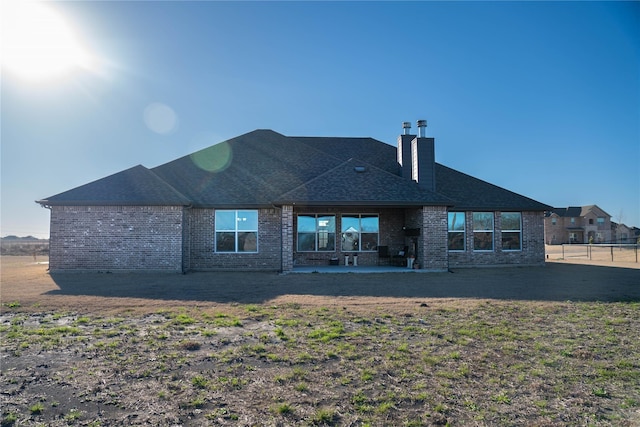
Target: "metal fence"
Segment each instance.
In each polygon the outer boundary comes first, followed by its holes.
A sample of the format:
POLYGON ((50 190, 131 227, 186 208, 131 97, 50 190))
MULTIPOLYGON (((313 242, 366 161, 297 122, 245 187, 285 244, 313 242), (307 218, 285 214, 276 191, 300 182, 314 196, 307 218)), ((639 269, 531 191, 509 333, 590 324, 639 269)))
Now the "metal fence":
POLYGON ((638 244, 563 244, 559 255, 563 259, 567 260, 572 259, 581 259, 599 261, 606 261, 633 262, 638 263, 638 244))

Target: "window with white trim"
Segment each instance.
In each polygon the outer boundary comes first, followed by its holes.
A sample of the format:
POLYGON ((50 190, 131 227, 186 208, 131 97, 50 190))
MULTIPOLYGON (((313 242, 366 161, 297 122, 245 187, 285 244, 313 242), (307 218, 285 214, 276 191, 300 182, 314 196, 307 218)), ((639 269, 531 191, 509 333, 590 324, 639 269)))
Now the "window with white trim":
POLYGON ((502 243, 502 249, 505 251, 519 251, 522 247, 522 229, 521 212, 502 212, 501 215, 502 243))
POLYGON ((349 214, 341 216, 341 224, 342 242, 341 247, 343 252, 354 252, 377 251, 379 234, 379 218, 377 214, 349 214))
POLYGON ((258 210, 217 210, 215 213, 215 252, 257 252, 258 234, 258 210))
POLYGON ((335 229, 336 219, 335 215, 307 214, 297 216, 297 250, 300 252, 325 251, 335 251, 335 240, 336 234, 335 229))
POLYGON ((448 251, 465 251, 465 212, 448 212, 448 251))
POLYGON ((473 241, 474 251, 493 251, 493 241, 494 217, 493 212, 473 212, 473 241))

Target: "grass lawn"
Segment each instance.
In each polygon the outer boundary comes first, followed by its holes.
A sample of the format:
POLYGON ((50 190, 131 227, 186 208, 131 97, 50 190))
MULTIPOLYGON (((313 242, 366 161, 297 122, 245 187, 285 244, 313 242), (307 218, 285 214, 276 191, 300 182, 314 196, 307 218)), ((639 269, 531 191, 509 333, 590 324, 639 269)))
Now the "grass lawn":
POLYGON ((640 302, 601 303, 537 302, 482 300, 454 300, 434 305, 418 302, 409 310, 394 312, 388 308, 357 310, 335 306, 328 308, 290 303, 277 306, 229 304, 226 308, 168 307, 151 314, 89 315, 70 312, 23 311, 19 302, 5 302, 0 317, 2 368, 0 379, 2 426, 131 425, 295 425, 408 426, 585 425, 640 426, 640 302))

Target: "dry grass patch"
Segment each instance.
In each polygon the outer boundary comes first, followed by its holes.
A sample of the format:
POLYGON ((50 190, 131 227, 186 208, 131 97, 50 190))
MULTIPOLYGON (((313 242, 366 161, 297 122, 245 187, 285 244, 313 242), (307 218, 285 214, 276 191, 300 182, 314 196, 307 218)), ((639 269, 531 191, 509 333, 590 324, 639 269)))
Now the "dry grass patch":
POLYGON ((387 309, 351 310, 340 307, 309 307, 301 304, 233 306, 227 312, 223 308, 163 309, 153 314, 106 317, 64 312, 33 313, 15 305, 0 316, 4 359, 0 379, 3 425, 65 425, 78 422, 84 425, 175 424, 214 425, 446 425, 637 425, 640 421, 640 303, 537 303, 458 300, 451 304, 403 306, 398 312, 387 309))

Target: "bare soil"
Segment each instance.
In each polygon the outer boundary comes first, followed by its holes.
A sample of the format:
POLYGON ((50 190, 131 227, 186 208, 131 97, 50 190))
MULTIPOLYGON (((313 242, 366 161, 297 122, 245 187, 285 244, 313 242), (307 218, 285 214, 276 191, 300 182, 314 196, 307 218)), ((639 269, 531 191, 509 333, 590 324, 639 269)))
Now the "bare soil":
POLYGON ((0 330, 2 334, 0 393, 3 425, 82 425, 105 426, 138 425, 557 425, 640 425, 640 268, 635 262, 601 264, 553 260, 543 267, 460 269, 448 273, 356 274, 195 273, 185 274, 48 274, 46 258, 2 257, 0 330))
POLYGON ((626 301, 640 299, 640 264, 633 262, 590 262, 586 260, 565 260, 550 259, 544 267, 518 267, 457 269, 446 273, 308 274, 244 273, 240 272, 197 272, 184 275, 159 273, 78 273, 48 274, 47 258, 20 257, 4 256, 2 260, 0 297, 3 302, 19 301, 23 310, 67 310, 82 313, 151 313, 160 309, 180 306, 203 307, 227 307, 231 304, 280 304, 294 302, 305 306, 342 307, 365 310, 371 307, 386 307, 401 310, 413 307, 418 302, 431 300, 431 304, 452 304, 485 299, 537 301, 626 301))

